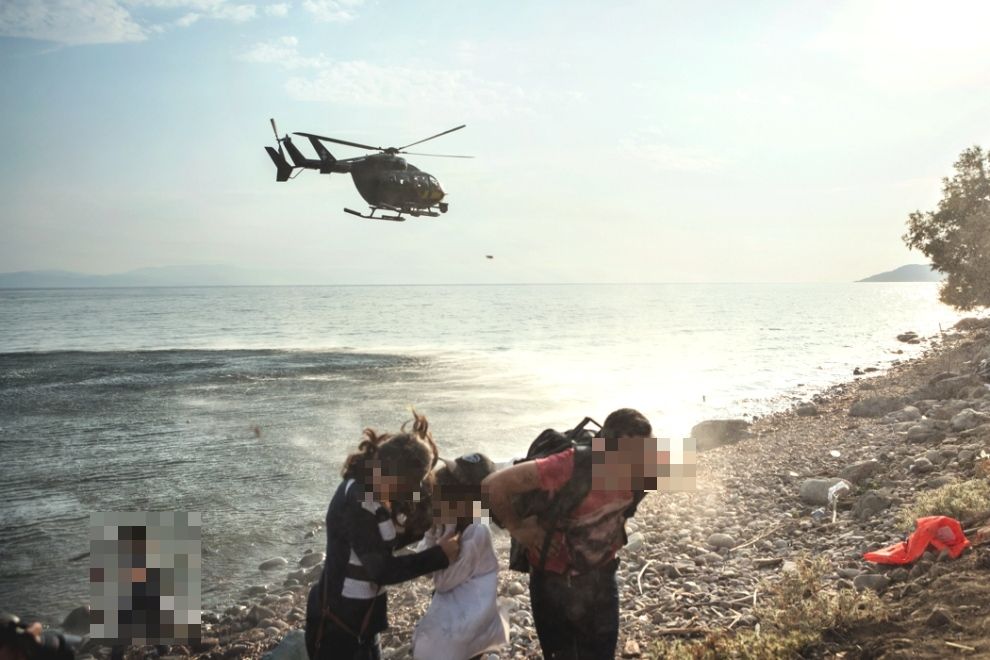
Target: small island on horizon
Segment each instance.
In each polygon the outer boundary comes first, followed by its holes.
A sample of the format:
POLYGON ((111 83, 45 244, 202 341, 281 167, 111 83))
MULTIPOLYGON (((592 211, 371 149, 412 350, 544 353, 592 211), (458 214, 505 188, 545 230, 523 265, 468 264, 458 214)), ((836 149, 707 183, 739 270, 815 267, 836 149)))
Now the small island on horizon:
POLYGON ((902 266, 890 271, 879 273, 857 281, 858 282, 941 282, 946 276, 939 271, 935 270, 928 264, 910 264, 902 266))

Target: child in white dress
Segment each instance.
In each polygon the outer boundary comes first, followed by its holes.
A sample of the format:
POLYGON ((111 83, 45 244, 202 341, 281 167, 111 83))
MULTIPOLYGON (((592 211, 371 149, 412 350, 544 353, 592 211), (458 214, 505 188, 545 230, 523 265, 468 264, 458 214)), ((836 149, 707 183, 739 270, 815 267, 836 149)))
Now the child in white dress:
POLYGON ((467 660, 488 651, 493 651, 508 643, 508 624, 497 605, 498 563, 488 525, 475 518, 476 505, 480 508, 480 482, 495 470, 495 464, 482 454, 470 454, 451 461, 443 459, 444 465, 435 471, 434 514, 437 524, 424 538, 419 547, 420 551, 434 545, 437 539, 453 529, 460 530, 460 557, 446 568, 433 573, 435 589, 429 609, 416 626, 413 636, 413 655, 416 660, 467 660))

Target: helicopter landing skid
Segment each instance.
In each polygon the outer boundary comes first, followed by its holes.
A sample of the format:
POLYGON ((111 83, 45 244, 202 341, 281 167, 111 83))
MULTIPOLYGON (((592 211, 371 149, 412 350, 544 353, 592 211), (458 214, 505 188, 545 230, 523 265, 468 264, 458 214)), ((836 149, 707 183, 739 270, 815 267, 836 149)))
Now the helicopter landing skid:
POLYGON ((385 220, 389 221, 402 222, 406 220, 401 214, 393 216, 382 215, 378 216, 374 215, 374 212, 378 209, 372 209, 370 213, 366 215, 348 208, 342 209, 347 213, 366 219, 385 220))

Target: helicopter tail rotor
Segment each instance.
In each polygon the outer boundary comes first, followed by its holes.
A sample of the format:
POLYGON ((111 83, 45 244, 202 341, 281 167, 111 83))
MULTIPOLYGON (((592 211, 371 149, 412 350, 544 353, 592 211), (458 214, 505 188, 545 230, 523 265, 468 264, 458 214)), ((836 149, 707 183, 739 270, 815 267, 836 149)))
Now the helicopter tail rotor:
POLYGON ((270 122, 275 136, 278 147, 278 152, 282 157, 284 162, 284 152, 282 146, 282 139, 279 138, 277 129, 276 124, 274 118, 270 118, 270 122))

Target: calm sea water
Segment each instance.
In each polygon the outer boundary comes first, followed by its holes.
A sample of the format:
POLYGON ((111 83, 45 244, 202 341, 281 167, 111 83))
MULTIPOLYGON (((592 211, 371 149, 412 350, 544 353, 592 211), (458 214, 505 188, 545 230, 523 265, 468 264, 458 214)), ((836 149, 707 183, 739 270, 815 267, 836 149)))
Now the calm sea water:
POLYGON ((630 405, 646 413, 660 436, 683 437, 693 423, 712 416, 764 414, 848 378, 854 366, 885 366, 922 350, 896 342, 895 335, 910 329, 927 336, 953 324, 959 316, 938 302, 935 284, 413 286, 47 290, 0 290, 0 608, 55 622, 88 597, 87 563, 68 559, 88 549, 86 525, 90 511, 182 510, 203 512, 203 594, 206 607, 234 602, 243 586, 284 579, 258 572, 258 563, 279 554, 294 562, 307 547, 322 548, 303 534, 322 518, 342 460, 366 426, 395 431, 414 407, 428 415, 443 455, 482 449, 498 460, 521 454, 542 428, 569 426, 588 413, 600 419, 613 409, 630 405))

